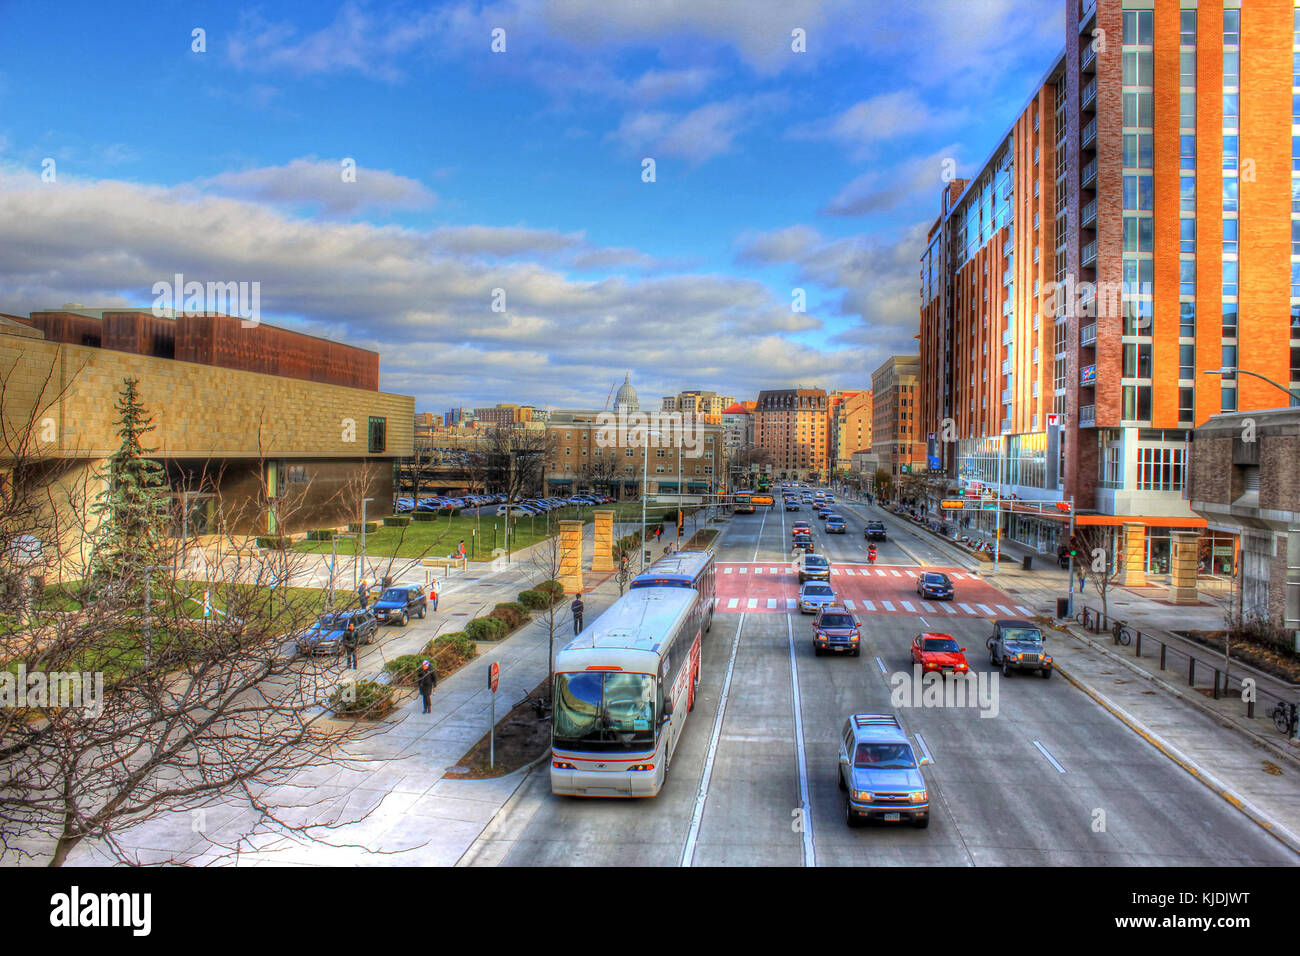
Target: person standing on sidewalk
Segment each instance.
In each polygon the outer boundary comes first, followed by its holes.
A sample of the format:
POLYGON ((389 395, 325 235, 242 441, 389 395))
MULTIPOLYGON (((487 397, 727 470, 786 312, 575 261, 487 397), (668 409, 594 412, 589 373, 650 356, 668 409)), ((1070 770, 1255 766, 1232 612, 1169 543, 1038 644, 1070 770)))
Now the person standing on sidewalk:
POLYGON ((423 714, 431 713, 431 697, 437 683, 436 672, 427 659, 422 662, 417 674, 417 687, 423 701, 423 714))
POLYGON ((358 596, 361 608, 364 609, 368 608, 369 594, 368 580, 362 579, 358 587, 358 596))
POLYGON ((438 582, 436 576, 430 579, 428 601, 430 605, 430 610, 436 612, 438 608, 439 590, 438 582))
POLYGON ((346 666, 351 669, 356 669, 357 665, 357 656, 358 638, 354 622, 349 621, 343 636, 342 643, 347 656, 347 662, 346 666))
POLYGON ((574 634, 577 635, 582 631, 584 606, 580 593, 576 593, 573 601, 570 607, 574 623, 574 634))

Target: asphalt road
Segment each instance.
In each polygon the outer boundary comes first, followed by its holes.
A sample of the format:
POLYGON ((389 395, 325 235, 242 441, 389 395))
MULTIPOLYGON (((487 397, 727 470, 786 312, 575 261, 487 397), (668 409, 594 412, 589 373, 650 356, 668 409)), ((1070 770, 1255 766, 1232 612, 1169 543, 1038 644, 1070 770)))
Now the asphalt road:
MULTIPOLYGON (((719 610, 705 644, 699 696, 662 793, 651 800, 602 800, 552 796, 545 762, 530 776, 495 838, 511 841, 507 865, 1130 865, 1295 865, 1298 857, 1143 741, 1067 681, 1026 674, 1003 680, 992 673, 984 646, 990 623, 983 615, 905 613, 897 602, 894 614, 859 611, 865 637, 861 657, 813 656, 810 619, 790 611, 719 610), (926 831, 887 823, 848 829, 837 783, 837 735, 851 712, 892 712, 889 677, 911 675, 908 647, 915 633, 933 628, 951 633, 967 651, 972 668, 988 681, 985 706, 903 707, 898 712, 906 730, 935 761, 926 769, 933 819, 926 831)), ((840 505, 849 533, 828 536, 808 510, 786 513, 779 507, 729 519, 717 546, 718 565, 780 567, 789 561, 789 524, 799 518, 812 521, 818 551, 840 566, 865 562, 864 520, 886 519, 891 533, 877 560, 889 577, 868 579, 872 587, 909 588, 907 569, 931 564, 957 569, 952 557, 876 508, 840 505)), ((778 574, 763 586, 790 588, 788 576, 778 574)), ((957 601, 976 584, 957 579, 957 601)))

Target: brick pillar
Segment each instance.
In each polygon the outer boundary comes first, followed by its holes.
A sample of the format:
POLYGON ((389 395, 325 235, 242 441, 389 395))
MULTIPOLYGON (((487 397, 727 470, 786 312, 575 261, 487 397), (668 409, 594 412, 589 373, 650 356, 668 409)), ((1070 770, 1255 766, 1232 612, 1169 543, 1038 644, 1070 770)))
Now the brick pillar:
POLYGON ((1196 532, 1174 532, 1172 544, 1170 600, 1177 605, 1194 605, 1199 603, 1197 591, 1197 573, 1198 551, 1200 535, 1196 532))
POLYGON ((1123 526, 1123 544, 1121 560, 1123 561, 1123 574, 1121 583, 1126 586, 1142 586, 1146 584, 1145 571, 1145 525, 1135 522, 1126 522, 1123 526))
POLYGON ((574 594, 582 591, 582 536, 583 522, 575 520, 563 520, 559 522, 560 528, 560 570, 558 579, 566 593, 574 594))
POLYGON ((614 545, 613 522, 614 511, 610 510, 596 510, 594 514, 594 544, 592 566, 593 572, 614 571, 613 551, 614 545))

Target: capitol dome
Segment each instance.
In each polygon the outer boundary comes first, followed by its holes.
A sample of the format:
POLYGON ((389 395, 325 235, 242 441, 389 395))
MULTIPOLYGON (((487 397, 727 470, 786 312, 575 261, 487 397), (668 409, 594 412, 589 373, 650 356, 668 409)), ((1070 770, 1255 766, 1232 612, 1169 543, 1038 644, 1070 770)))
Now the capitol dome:
POLYGON ((636 390, 630 383, 630 372, 625 375, 625 380, 618 390, 614 402, 614 411, 634 411, 639 410, 639 400, 636 390))

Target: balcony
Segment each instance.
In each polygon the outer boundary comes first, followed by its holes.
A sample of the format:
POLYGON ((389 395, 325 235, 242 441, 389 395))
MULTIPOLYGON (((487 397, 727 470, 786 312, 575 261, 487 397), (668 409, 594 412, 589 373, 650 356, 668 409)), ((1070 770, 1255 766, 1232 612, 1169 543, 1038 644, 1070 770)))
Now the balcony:
POLYGON ((1009 404, 1012 399, 1012 393, 1011 389, 1003 389, 1001 395, 1001 400, 1002 404, 1009 404))
POLYGON ((1094 76, 1082 89, 1080 95, 1080 111, 1091 111, 1095 109, 1097 86, 1097 81, 1094 76))
POLYGON ((1004 272, 1003 277, 1003 285, 1006 286, 1011 284, 1013 280, 1013 270, 1009 269, 1004 272))
POLYGON ((1004 316, 1008 316, 1012 314, 1013 310, 1013 304, 1010 299, 1003 302, 1002 312, 1004 316))
POLYGON ((1079 413, 1079 426, 1082 428, 1088 428, 1095 427, 1095 405, 1080 406, 1079 413))
POLYGON ((1003 250, 1004 256, 1010 258, 1013 254, 1013 246, 1014 244, 1012 239, 1008 239, 1003 246, 1003 250))
POLYGON ((1084 49, 1081 54, 1080 61, 1080 72, 1086 74, 1095 72, 1096 56, 1096 50, 1091 42, 1084 49))
POLYGON ((1082 170, 1080 176, 1080 189, 1094 189, 1097 176, 1097 160, 1094 158, 1085 165, 1082 170))
POLYGON ((1096 116, 1083 127, 1080 138, 1080 149, 1092 149, 1095 145, 1097 129, 1097 119, 1096 116))
POLYGON ((1007 435, 1011 433, 1012 429, 1012 424, 1010 418, 1004 418, 1001 422, 1001 426, 1000 430, 1002 435, 1007 435))
POLYGON ((1096 322, 1081 327, 1080 338, 1080 343, 1081 347, 1095 346, 1096 338, 1096 322))
POLYGON ((1083 206, 1080 213, 1080 226, 1083 228, 1095 228, 1097 209, 1097 202, 1094 198, 1083 206))
POLYGON ((1085 268, 1091 268, 1095 267, 1097 258, 1097 241, 1095 240, 1083 246, 1081 253, 1081 266, 1085 268))
POLYGON ((1002 332, 1001 345, 1008 346, 1011 344, 1013 336, 1011 329, 1007 329, 1002 332))

